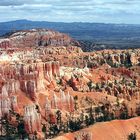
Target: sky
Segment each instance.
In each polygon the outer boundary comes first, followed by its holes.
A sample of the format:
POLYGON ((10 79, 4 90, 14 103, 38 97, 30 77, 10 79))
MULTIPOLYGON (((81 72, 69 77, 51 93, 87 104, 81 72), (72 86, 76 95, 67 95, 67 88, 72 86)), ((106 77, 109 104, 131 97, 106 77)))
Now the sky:
POLYGON ((0 22, 14 20, 24 19, 36 21, 45 21, 64 22, 85 22, 116 23, 136 24, 140 24, 140 0, 0 0, 0 22))

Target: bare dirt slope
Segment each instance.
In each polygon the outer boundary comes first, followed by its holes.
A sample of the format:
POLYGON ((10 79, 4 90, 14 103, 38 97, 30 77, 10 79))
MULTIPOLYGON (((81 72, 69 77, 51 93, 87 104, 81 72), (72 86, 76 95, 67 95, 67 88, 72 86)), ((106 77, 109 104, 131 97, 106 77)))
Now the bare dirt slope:
MULTIPOLYGON (((98 123, 88 128, 84 129, 84 132, 88 132, 92 134, 92 139, 95 140, 127 140, 128 135, 133 132, 135 131, 137 135, 137 139, 139 139, 140 137, 140 127, 139 125, 140 121, 140 117, 137 117, 132 119, 126 120, 116 120, 108 122, 100 123, 98 123)), ((74 138, 77 134, 78 133, 82 132, 83 130, 80 131, 75 133, 70 133, 63 136, 59 136, 59 137, 52 139, 55 140, 74 140, 74 138)))

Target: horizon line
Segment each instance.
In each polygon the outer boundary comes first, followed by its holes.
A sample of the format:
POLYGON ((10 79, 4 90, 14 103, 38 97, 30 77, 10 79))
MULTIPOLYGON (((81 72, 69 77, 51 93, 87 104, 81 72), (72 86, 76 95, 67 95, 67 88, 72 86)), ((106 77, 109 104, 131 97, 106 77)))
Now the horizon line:
POLYGON ((76 21, 69 22, 63 21, 53 21, 41 20, 37 20, 23 19, 16 19, 14 20, 0 21, 0 23, 12 22, 19 21, 24 21, 37 22, 48 22, 52 23, 50 22, 55 23, 64 23, 68 24, 75 23, 80 23, 87 24, 85 23, 92 24, 113 24, 116 25, 114 24, 119 25, 140 25, 140 23, 117 23, 111 22, 113 23, 109 22, 90 22, 86 21, 88 22, 76 21))

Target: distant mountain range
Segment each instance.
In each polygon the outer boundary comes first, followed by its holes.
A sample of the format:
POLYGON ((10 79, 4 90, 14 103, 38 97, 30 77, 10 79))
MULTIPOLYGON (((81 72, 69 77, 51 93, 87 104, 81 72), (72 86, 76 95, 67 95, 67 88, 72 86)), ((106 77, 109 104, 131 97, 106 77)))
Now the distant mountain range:
POLYGON ((88 48, 92 49, 91 48, 91 47, 95 48, 96 46, 98 49, 98 44, 100 45, 104 44, 108 46, 110 49, 110 46, 114 48, 124 48, 126 47, 131 48, 136 48, 140 47, 140 25, 122 24, 113 24, 95 23, 91 23, 75 22, 71 23, 57 22, 37 21, 21 20, 15 20, 17 21, 1 22, 0 23, 0 36, 1 36, 7 33, 19 30, 24 30, 36 28, 47 28, 59 31, 65 33, 69 34, 69 35, 78 40, 80 40, 84 41, 82 44, 87 45, 87 42, 84 42, 87 41, 89 41, 88 48))
POLYGON ((113 39, 111 38, 118 39, 125 39, 129 38, 133 39, 136 38, 140 38, 140 25, 119 24, 113 24, 95 23, 88 23, 76 22, 70 23, 56 22, 38 21, 20 20, 15 20, 17 21, 1 22, 0 23, 0 35, 2 35, 9 32, 17 30, 31 29, 36 28, 47 28, 70 34, 73 37, 79 40, 83 40, 102 39, 113 39))

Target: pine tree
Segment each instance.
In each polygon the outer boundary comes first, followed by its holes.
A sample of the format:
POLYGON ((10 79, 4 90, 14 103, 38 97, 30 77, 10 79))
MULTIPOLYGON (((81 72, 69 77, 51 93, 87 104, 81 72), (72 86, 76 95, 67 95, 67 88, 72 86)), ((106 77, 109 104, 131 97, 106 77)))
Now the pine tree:
POLYGON ((59 109, 56 113, 57 124, 61 124, 62 120, 61 114, 62 114, 60 110, 59 109))
POLYGON ((89 110, 89 123, 90 125, 94 123, 93 113, 92 110, 92 106, 89 110))
POLYGON ((135 132, 128 135, 128 140, 137 140, 137 137, 135 132))
POLYGON ((45 124, 43 124, 42 131, 44 134, 46 138, 46 128, 45 124))

